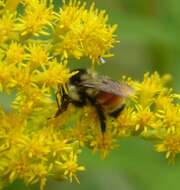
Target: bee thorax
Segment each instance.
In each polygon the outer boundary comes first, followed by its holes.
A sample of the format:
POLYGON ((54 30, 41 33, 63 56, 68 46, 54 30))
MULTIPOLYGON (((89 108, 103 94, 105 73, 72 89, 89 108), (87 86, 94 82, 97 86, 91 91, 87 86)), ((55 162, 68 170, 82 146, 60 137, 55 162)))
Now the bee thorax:
POLYGON ((80 97, 79 92, 78 94, 78 89, 75 87, 77 86, 71 85, 69 83, 68 88, 68 95, 72 100, 79 101, 80 97))
POLYGON ((91 97, 97 97, 95 96, 99 93, 98 92, 96 89, 91 88, 87 88, 86 90, 86 94, 91 97))

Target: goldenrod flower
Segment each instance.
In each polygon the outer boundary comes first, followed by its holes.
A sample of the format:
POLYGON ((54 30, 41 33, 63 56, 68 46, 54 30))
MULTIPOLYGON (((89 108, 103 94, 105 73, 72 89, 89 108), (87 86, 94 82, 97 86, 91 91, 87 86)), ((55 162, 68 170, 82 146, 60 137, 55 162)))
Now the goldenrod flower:
POLYGON ((0 19, 0 29, 1 33, 0 38, 0 46, 2 46, 2 43, 10 39, 16 38, 15 37, 15 20, 16 22, 15 16, 14 14, 7 11, 2 15, 2 17, 0 19))
POLYGON ((34 81, 34 77, 30 70, 30 67, 26 66, 21 68, 14 67, 14 69, 12 73, 11 72, 12 78, 10 82, 10 86, 11 88, 15 88, 20 89, 25 91, 31 87, 32 85, 33 87, 34 81))
POLYGON ((136 122, 137 118, 136 114, 133 108, 128 108, 124 110, 117 118, 115 122, 117 133, 119 136, 123 136, 130 135, 134 130, 135 125, 136 127, 136 122))
POLYGON ((79 59, 83 56, 83 52, 81 47, 79 43, 79 36, 77 36, 77 34, 73 32, 69 32, 64 36, 59 36, 58 42, 55 47, 55 55, 59 55, 63 58, 61 59, 67 59, 69 57, 73 57, 77 59, 79 59))
POLYGON ((62 157, 64 163, 63 164, 60 162, 56 162, 56 164, 58 164, 62 169, 63 171, 64 169, 64 175, 68 177, 70 181, 71 183, 74 177, 75 179, 79 184, 79 181, 76 175, 75 175, 77 171, 84 171, 85 168, 83 166, 79 166, 77 163, 77 158, 76 153, 75 155, 72 151, 69 156, 70 157, 68 157, 64 155, 63 158, 62 157))
POLYGON ((158 111, 157 117, 161 119, 163 122, 163 127, 165 127, 166 128, 168 133, 175 133, 178 129, 179 131, 180 123, 180 111, 179 107, 172 104, 170 105, 163 110, 159 110, 159 113, 158 111))
POLYGON ((0 40, 0 92, 11 96, 11 100, 9 104, 10 110, 6 112, 2 106, 0 109, 0 188, 19 179, 23 181, 28 185, 39 183, 41 190, 44 189, 48 178, 59 180, 79 181, 77 173, 82 171, 86 168, 78 164, 78 157, 83 147, 88 147, 94 152, 99 152, 103 158, 107 156, 110 151, 118 146, 117 141, 118 139, 137 135, 147 140, 156 139, 156 151, 161 152, 166 152, 166 157, 174 161, 176 154, 180 154, 180 107, 178 102, 180 95, 175 93, 166 87, 166 83, 172 78, 168 75, 160 77, 157 72, 151 75, 146 73, 142 82, 137 81, 124 77, 123 80, 127 82, 134 90, 134 95, 124 102, 127 105, 117 118, 113 118, 106 114, 106 132, 102 134, 99 118, 93 106, 87 105, 82 108, 77 108, 70 104, 66 111, 58 116, 54 117, 62 103, 62 90, 68 94, 67 84, 72 76, 78 71, 71 71, 69 67, 70 57, 77 59, 84 57, 89 58, 93 64, 97 64, 104 57, 112 56, 110 50, 117 41, 115 34, 116 25, 107 25, 108 17, 105 11, 98 11, 93 3, 88 9, 86 3, 82 3, 78 0, 63 1, 63 5, 57 14, 54 10, 53 0, 0 0, 0 29, 1 33, 0 40), (54 96, 58 92, 58 107, 54 96), (18 12, 19 4, 23 11, 18 12))
POLYGON ((8 89, 9 82, 12 77, 11 74, 13 70, 13 67, 8 65, 6 67, 4 63, 5 62, 0 62, 0 92, 5 91, 3 92, 8 92, 9 88, 8 89))
POLYGON ((53 27, 52 25, 52 21, 54 17, 53 6, 52 1, 49 2, 49 7, 48 5, 48 1, 46 0, 31 0, 25 7, 25 14, 20 17, 19 18, 19 23, 17 27, 17 29, 20 33, 23 38, 33 35, 37 36, 42 35, 46 35, 50 34, 47 32, 48 27, 53 27))
POLYGON ((85 56, 90 58, 94 64, 98 62, 101 57, 108 57, 113 55, 109 51, 117 41, 115 38, 114 34, 113 34, 116 28, 116 25, 111 26, 107 24, 108 17, 104 11, 97 11, 93 3, 89 10, 85 9, 86 4, 81 4, 80 1, 72 0, 68 5, 64 4, 62 9, 60 9, 59 16, 57 20, 56 32, 55 35, 56 35, 55 42, 56 54, 61 56, 63 58, 74 57, 78 59, 85 56))
POLYGON ((156 151, 161 152, 166 152, 166 158, 170 160, 171 162, 175 162, 174 161, 176 154, 180 153, 180 138, 179 134, 174 134, 176 135, 169 135, 166 137, 165 138, 161 144, 157 144, 156 147, 155 145, 156 151))
POLYGON ((173 93, 172 95, 172 90, 168 90, 170 91, 165 91, 160 93, 158 97, 156 97, 155 101, 154 99, 157 110, 165 110, 169 108, 173 103, 175 97, 173 93))
POLYGON ((51 168, 47 165, 42 163, 37 164, 33 164, 31 165, 32 175, 29 179, 26 179, 29 184, 34 184, 38 182, 40 183, 40 190, 43 190, 45 187, 48 175, 49 172, 51 168))
POLYGON ((37 43, 32 43, 28 44, 25 48, 27 51, 26 58, 31 66, 32 69, 34 69, 46 66, 51 58, 48 51, 49 49, 48 45, 44 46, 46 45, 39 43, 35 44, 37 43))
POLYGON ((155 123, 156 122, 154 112, 153 113, 150 109, 150 107, 143 108, 143 107, 139 105, 140 106, 136 106, 137 112, 136 111, 136 116, 137 124, 135 125, 135 129, 136 131, 140 130, 140 132, 144 132, 146 133, 148 129, 149 128, 153 127, 153 126, 155 123))
POLYGON ((81 23, 80 24, 81 17, 82 17, 85 10, 86 10, 85 7, 86 4, 84 2, 83 5, 80 1, 76 0, 70 0, 67 4, 65 0, 63 0, 63 6, 64 7, 60 8, 59 17, 59 24, 60 24, 57 29, 59 29, 61 33, 62 32, 66 33, 67 32, 75 27, 77 27, 78 28, 81 23))
POLYGON ((80 41, 80 33, 82 25, 81 18, 85 10, 85 4, 81 5, 81 1, 70 1, 69 4, 65 4, 65 1, 63 4, 63 8, 60 9, 59 14, 57 18, 57 24, 55 28, 55 44, 56 54, 61 56, 63 58, 67 58, 70 56, 72 56, 78 59, 83 56, 83 52, 80 41))
POLYGON ((134 89, 136 90, 136 97, 141 105, 141 106, 145 107, 149 105, 154 101, 155 97, 158 93, 163 91, 163 86, 164 82, 160 77, 156 71, 154 74, 150 76, 149 73, 147 73, 144 75, 144 79, 142 83, 135 82, 132 84, 134 89))
POLYGON ((107 25, 108 16, 106 15, 105 11, 98 11, 95 7, 93 3, 89 10, 85 12, 82 18, 82 22, 84 23, 80 36, 81 36, 81 42, 83 50, 85 56, 87 56, 91 59, 93 63, 96 63, 100 57, 109 57, 113 55, 108 51, 110 50, 117 41, 116 42, 115 37, 113 33, 115 32, 117 26, 115 25, 111 26, 107 25))
POLYGON ((60 85, 65 88, 65 84, 68 82, 69 78, 75 74, 77 72, 73 72, 71 73, 70 71, 66 66, 67 63, 66 62, 62 63, 59 63, 55 60, 54 60, 49 63, 48 67, 43 67, 43 72, 39 70, 36 70, 34 76, 38 84, 43 85, 41 86, 46 86, 51 87, 55 89, 57 89, 57 86, 60 85))
POLYGON ((11 64, 17 65, 16 64, 20 65, 23 61, 25 57, 24 47, 20 44, 16 42, 12 42, 9 46, 7 50, 5 50, 4 55, 5 53, 4 57, 5 55, 5 60, 6 64, 12 65, 11 64))
POLYGON ((100 151, 101 156, 103 159, 106 158, 110 151, 118 147, 118 145, 116 143, 116 138, 115 140, 113 133, 111 132, 109 132, 103 135, 99 133, 100 134, 97 134, 93 135, 93 137, 90 142, 90 146, 92 149, 94 153, 98 151, 99 153, 100 151))

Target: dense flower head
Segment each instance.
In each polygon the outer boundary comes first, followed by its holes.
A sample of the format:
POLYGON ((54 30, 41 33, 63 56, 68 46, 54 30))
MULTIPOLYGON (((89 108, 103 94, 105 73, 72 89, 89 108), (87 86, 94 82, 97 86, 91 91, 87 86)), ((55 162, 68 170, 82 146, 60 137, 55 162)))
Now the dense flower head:
POLYGON ((14 64, 15 65, 23 62, 24 57, 25 59, 25 54, 24 49, 21 44, 20 44, 16 42, 13 42, 9 44, 9 45, 4 51, 5 62, 9 65, 12 64, 12 65, 14 64))
POLYGON ((169 135, 167 134, 164 138, 161 144, 157 144, 155 147, 158 152, 166 152, 166 158, 169 159, 170 162, 174 162, 175 160, 175 158, 176 154, 180 153, 180 139, 179 134, 173 134, 169 135))
POLYGON ((87 57, 91 59, 94 64, 98 62, 100 57, 107 57, 113 55, 109 51, 117 41, 113 33, 116 29, 116 25, 111 26, 107 24, 108 17, 104 11, 98 11, 95 7, 93 3, 90 8, 91 9, 86 9, 86 4, 79 1, 69 1, 69 5, 64 3, 63 8, 60 9, 57 19, 57 24, 55 28, 57 40, 55 42, 56 53, 61 55, 62 58, 74 57, 78 59, 82 57, 87 57))
POLYGON ((118 42, 114 33, 116 29, 116 25, 109 26, 107 12, 96 10, 94 3, 88 8, 85 3, 75 0, 63 1, 63 5, 58 12, 55 11, 53 1, 43 0, 0 0, 0 29, 1 33, 0 40, 0 92, 10 97, 9 108, 0 107, 0 188, 19 179, 23 180, 27 185, 39 183, 40 189, 44 189, 47 179, 51 177, 57 180, 79 181, 77 173, 82 171, 86 168, 78 163, 79 154, 85 146, 89 148, 94 152, 99 152, 104 159, 111 150, 118 147, 117 139, 133 136, 137 136, 150 140, 154 139, 155 143, 155 150, 158 152, 165 152, 167 157, 170 161, 174 161, 176 154, 180 154, 180 107, 178 103, 180 95, 174 93, 172 89, 167 89, 166 84, 171 77, 167 75, 160 77, 156 71, 154 74, 145 73, 143 81, 139 82, 129 78, 124 77, 121 79, 134 89, 134 93, 125 102, 126 106, 122 113, 115 118, 107 116, 106 124, 107 128, 105 134, 101 131, 99 118, 94 107, 89 105, 79 108, 70 104, 65 112, 55 117, 59 106, 62 104, 62 92, 68 93, 67 85, 72 76, 78 71, 71 71, 69 66, 70 58, 78 59, 85 57, 91 60, 93 66, 102 62, 103 57, 111 57, 110 49, 118 42))
POLYGON ((42 43, 38 42, 40 43, 31 43, 27 44, 25 48, 27 52, 26 57, 27 60, 30 64, 32 69, 43 67, 47 65, 48 65, 49 60, 50 62, 51 56, 49 55, 48 48, 49 50, 48 45, 48 44, 46 45, 42 43))
POLYGON ((52 21, 54 17, 53 6, 52 1, 48 2, 47 0, 39 0, 41 1, 36 0, 32 0, 25 4, 25 7, 24 14, 18 18, 18 22, 17 29, 19 31, 22 38, 25 38, 32 35, 38 36, 41 35, 47 35, 50 34, 46 31, 48 27, 52 27, 52 21))
POLYGON ((15 23, 16 19, 15 17, 15 13, 12 13, 7 10, 8 11, 6 11, 1 15, 0 20, 0 29, 1 33, 0 40, 0 45, 2 46, 4 41, 5 42, 11 39, 15 38, 16 33, 15 32, 15 23))

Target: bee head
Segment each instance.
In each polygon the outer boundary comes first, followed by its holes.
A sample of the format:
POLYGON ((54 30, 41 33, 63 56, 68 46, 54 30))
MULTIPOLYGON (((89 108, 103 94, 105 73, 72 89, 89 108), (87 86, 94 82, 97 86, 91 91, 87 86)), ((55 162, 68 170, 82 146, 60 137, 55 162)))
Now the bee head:
POLYGON ((89 79, 95 78, 96 76, 96 74, 90 70, 89 69, 85 70, 87 69, 75 69, 71 71, 78 71, 77 74, 73 75, 70 80, 70 83, 74 85, 78 85, 81 84, 82 81, 89 79))
POLYGON ((77 73, 70 78, 70 83, 74 85, 77 85, 81 83, 83 75, 86 75, 87 73, 88 72, 84 69, 75 69, 71 71, 79 71, 77 73))

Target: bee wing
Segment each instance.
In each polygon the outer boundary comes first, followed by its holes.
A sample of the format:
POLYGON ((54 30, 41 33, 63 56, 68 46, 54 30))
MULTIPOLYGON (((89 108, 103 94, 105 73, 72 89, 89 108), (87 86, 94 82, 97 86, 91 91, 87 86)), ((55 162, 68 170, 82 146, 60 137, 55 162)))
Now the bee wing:
POLYGON ((89 80, 82 81, 81 85, 87 87, 96 89, 103 92, 109 93, 115 95, 124 97, 128 97, 133 91, 133 89, 125 83, 121 83, 117 82, 105 77, 100 77, 102 78, 91 79, 87 79, 89 80))

